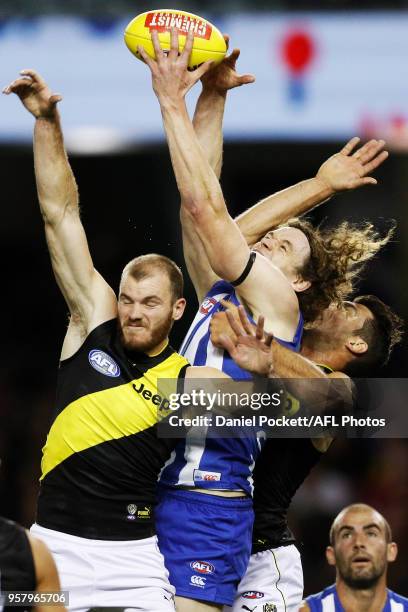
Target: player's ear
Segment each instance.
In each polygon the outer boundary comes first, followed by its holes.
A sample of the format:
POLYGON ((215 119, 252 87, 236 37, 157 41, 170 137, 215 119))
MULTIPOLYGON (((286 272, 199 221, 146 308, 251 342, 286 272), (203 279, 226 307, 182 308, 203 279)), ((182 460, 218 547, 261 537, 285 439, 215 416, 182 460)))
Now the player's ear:
POLYGON ((327 546, 326 551, 326 558, 329 565, 334 566, 336 565, 335 555, 334 554, 334 550, 332 546, 327 546))
POLYGON ((359 336, 352 336, 347 339, 346 344, 347 349, 351 352, 356 355, 360 355, 365 353, 368 349, 368 343, 359 336))
POLYGON ((173 320, 179 320, 182 316, 184 312, 186 306, 186 302, 185 298, 180 298, 174 303, 173 308, 173 320))
POLYGON ((301 292, 305 291, 311 286, 311 282, 304 279, 299 275, 298 276, 297 275, 293 281, 292 279, 292 286, 295 292, 301 292))
POLYGON ((392 562, 396 559, 398 552, 398 548, 396 543, 392 542, 387 545, 387 560, 388 562, 392 562))

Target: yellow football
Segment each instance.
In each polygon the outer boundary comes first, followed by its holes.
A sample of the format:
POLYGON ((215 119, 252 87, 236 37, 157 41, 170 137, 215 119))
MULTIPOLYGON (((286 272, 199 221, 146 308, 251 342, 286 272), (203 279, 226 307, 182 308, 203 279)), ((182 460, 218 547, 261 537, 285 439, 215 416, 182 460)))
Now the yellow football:
POLYGON ((170 50, 170 28, 177 28, 179 35, 179 51, 183 50, 188 32, 194 31, 194 43, 188 68, 193 69, 205 62, 211 60, 216 64, 220 63, 225 56, 227 49, 225 41, 220 31, 207 20, 187 12, 170 9, 160 9, 148 11, 137 16, 127 25, 124 34, 124 40, 129 50, 139 59, 141 58, 137 50, 138 45, 142 46, 150 57, 156 58, 151 39, 151 31, 157 30, 161 47, 165 50, 170 50))

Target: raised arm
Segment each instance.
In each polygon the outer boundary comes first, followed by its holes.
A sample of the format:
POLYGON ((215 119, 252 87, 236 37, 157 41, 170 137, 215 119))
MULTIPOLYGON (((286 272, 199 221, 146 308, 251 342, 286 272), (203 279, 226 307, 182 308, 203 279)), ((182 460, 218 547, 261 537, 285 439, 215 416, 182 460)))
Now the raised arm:
POLYGON ((38 194, 48 247, 55 276, 71 313, 71 318, 67 336, 64 343, 62 358, 66 358, 77 350, 90 331, 100 323, 116 316, 116 299, 113 291, 95 269, 91 258, 85 233, 80 219, 77 186, 65 151, 59 115, 56 105, 62 97, 52 93, 43 79, 34 70, 23 70, 20 77, 3 90, 5 94, 16 93, 27 110, 35 117, 34 140, 34 160, 38 194))
MULTIPOLYGON (((223 140, 222 127, 226 98, 228 90, 254 81, 254 76, 249 74, 239 75, 236 71, 236 62, 240 53, 238 49, 234 49, 220 64, 202 76, 202 91, 198 99, 193 120, 194 129, 201 148, 216 176, 219 180, 221 171, 223 150, 223 140)), ((192 219, 185 212, 184 206, 182 204, 180 214, 182 228, 183 250, 188 272, 196 291, 199 303, 218 277, 211 268, 206 252, 192 219)))
MULTIPOLYGON (((159 100, 173 166, 185 213, 196 226, 213 270, 217 276, 233 282, 241 276, 248 262, 250 253, 249 248, 240 230, 228 213, 219 183, 198 142, 186 109, 184 97, 188 90, 209 67, 205 64, 192 73, 187 71, 188 58, 193 44, 193 36, 189 35, 183 52, 179 55, 177 31, 173 30, 171 50, 166 56, 161 49, 156 32, 151 33, 157 60, 152 60, 140 46, 139 51, 151 70, 154 90, 159 100)), ((269 326, 276 326, 278 336, 292 341, 299 314, 297 298, 290 284, 283 274, 263 256, 256 258, 251 272, 240 286, 240 293, 256 317, 263 309, 269 326), (279 296, 279 300, 269 299, 273 291, 279 296)))
POLYGON ((387 152, 383 150, 386 143, 382 140, 371 140, 355 151, 360 139, 355 136, 337 153, 324 162, 319 169, 316 176, 269 196, 247 210, 235 219, 238 224, 249 245, 254 244, 269 231, 293 217, 300 216, 340 192, 348 190, 353 190, 366 185, 375 185, 378 181, 369 175, 383 163, 388 156, 387 152))

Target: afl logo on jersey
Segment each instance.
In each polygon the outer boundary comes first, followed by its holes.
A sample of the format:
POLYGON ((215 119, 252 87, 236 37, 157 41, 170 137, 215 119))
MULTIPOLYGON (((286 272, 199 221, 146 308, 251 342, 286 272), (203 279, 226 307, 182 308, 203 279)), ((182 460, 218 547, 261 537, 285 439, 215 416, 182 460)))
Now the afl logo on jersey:
POLYGON ((217 302, 214 298, 210 297, 206 297, 208 298, 205 298, 200 307, 200 313, 206 315, 209 313, 217 302))
POLYGON ((204 574, 210 574, 214 573, 215 569, 215 567, 211 564, 207 562, 203 561, 194 561, 190 563, 190 567, 195 571, 204 574))
POLYGON ((246 599, 260 599, 264 597, 264 593, 260 592, 252 591, 247 591, 242 594, 242 597, 246 599))
POLYGON ((94 349, 89 352, 88 359, 91 366, 98 371, 103 374, 110 377, 119 377, 121 373, 119 367, 115 361, 108 354, 103 351, 98 349, 94 349))

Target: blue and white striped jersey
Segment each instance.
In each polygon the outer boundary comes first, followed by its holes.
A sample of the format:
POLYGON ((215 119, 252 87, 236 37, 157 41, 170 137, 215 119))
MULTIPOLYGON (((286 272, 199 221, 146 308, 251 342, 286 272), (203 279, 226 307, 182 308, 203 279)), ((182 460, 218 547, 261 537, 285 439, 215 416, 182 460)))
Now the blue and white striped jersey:
MULTIPOLYGON (((321 592, 310 596, 305 599, 311 611, 312 612, 345 612, 343 607, 339 599, 335 585, 332 585, 321 592)), ((388 589, 387 590, 387 599, 382 612, 408 612, 408 599, 399 595, 388 589)))
MULTIPOLYGON (((262 430, 249 432, 248 437, 236 438, 219 438, 211 431, 201 427, 198 435, 197 430, 192 428, 186 438, 178 444, 162 471, 160 479, 161 484, 176 487, 180 486, 230 490, 243 490, 251 496, 253 491, 252 471, 265 439, 265 434, 262 430)), ((180 353, 186 357, 192 365, 208 365, 221 370, 236 380, 250 379, 251 375, 237 366, 227 352, 217 348, 211 343, 209 326, 212 315, 223 308, 219 300, 226 299, 236 305, 240 304, 233 286, 225 281, 217 281, 206 295, 181 347, 180 353)), ((281 341, 277 339, 280 343, 294 351, 299 351, 303 328, 303 319, 301 315, 293 342, 281 341)))

